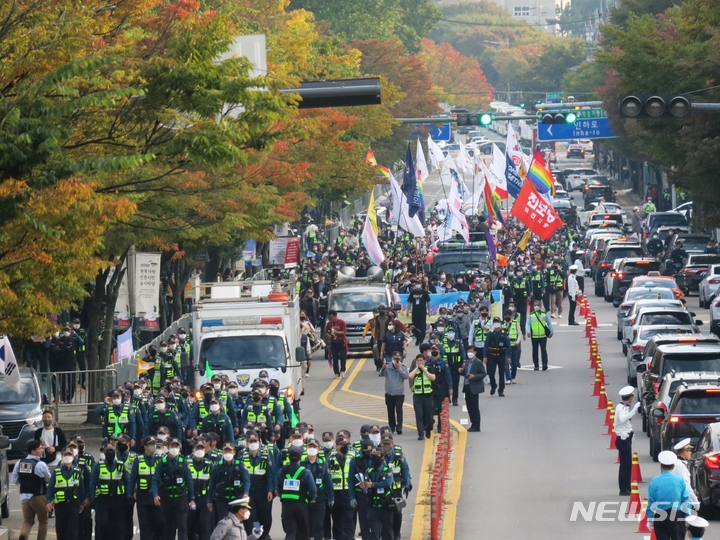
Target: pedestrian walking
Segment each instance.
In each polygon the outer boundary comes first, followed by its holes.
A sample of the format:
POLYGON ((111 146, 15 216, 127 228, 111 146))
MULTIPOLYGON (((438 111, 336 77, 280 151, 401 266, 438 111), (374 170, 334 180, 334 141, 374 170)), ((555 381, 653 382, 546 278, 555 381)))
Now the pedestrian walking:
POLYGON ((78 540, 78 535, 80 514, 85 510, 86 497, 85 490, 85 480, 82 467, 74 465, 75 457, 71 448, 66 448, 62 453, 62 464, 55 469, 50 479, 46 496, 48 501, 46 508, 48 512, 55 510, 55 527, 58 540, 78 540))
POLYGON ((504 397, 505 381, 505 367, 508 363, 510 359, 510 340, 508 336, 502 329, 502 324, 499 317, 494 317, 492 324, 492 330, 488 335, 484 344, 483 361, 487 369, 490 380, 491 389, 489 394, 494 395, 497 388, 499 397, 504 397), (495 373, 497 369, 498 375, 498 384, 495 380, 495 373))
POLYGON ((614 421, 614 428, 616 436, 615 440, 615 444, 618 450, 620 463, 618 475, 619 495, 624 496, 631 494, 631 477, 633 428, 630 421, 640 408, 640 402, 631 405, 635 395, 633 386, 625 386, 620 390, 621 402, 616 406, 614 421))
POLYGON ((19 536, 20 540, 27 540, 37 517, 38 523, 37 540, 45 540, 47 534, 48 518, 47 501, 46 497, 48 483, 51 478, 48 466, 42 460, 45 451, 43 440, 33 440, 28 443, 27 447, 28 455, 16 463, 13 469, 12 476, 13 483, 19 487, 23 518, 23 522, 19 536))
POLYGON ((55 466, 60 462, 61 454, 61 450, 65 448, 67 444, 67 439, 62 429, 54 424, 54 414, 52 410, 47 409, 42 412, 42 419, 43 427, 36 429, 34 436, 34 440, 42 440, 44 444, 45 453, 42 459, 47 465, 51 467, 55 466))
POLYGON ((385 374, 385 400, 388 417, 388 425, 393 433, 402 434, 403 424, 403 408, 405 397, 405 383, 409 377, 409 373, 407 368, 402 361, 401 352, 393 352, 391 362, 384 364, 385 374))
POLYGON ((552 338, 554 333, 551 321, 549 315, 542 309, 540 301, 533 301, 533 310, 527 320, 525 329, 527 337, 531 338, 532 348, 532 357, 535 371, 539 370, 540 363, 538 350, 540 351, 542 360, 542 370, 546 371, 548 367, 547 339, 552 338))
POLYGON ((467 353, 467 360, 462 369, 465 376, 463 390, 465 395, 466 405, 471 425, 468 431, 473 432, 480 432, 481 415, 479 408, 479 394, 484 393, 484 380, 487 374, 484 363, 477 357, 475 347, 470 347, 467 353))
POLYGON ((325 335, 329 338, 330 352, 335 378, 339 378, 343 377, 346 369, 347 349, 347 340, 346 335, 347 331, 347 327, 344 321, 338 318, 337 311, 331 309, 328 313, 328 320, 325 330, 325 335))
MULTIPOLYGON (((381 347, 381 357, 386 364, 391 363, 393 354, 397 352, 401 354, 403 359, 407 353, 407 337, 398 324, 396 324, 397 321, 390 319, 387 324, 386 329, 383 337, 381 347)), ((381 370, 380 374, 384 374, 381 370)))
POLYGON ((252 530, 252 534, 248 536, 245 529, 244 522, 249 519, 251 510, 249 496, 228 502, 229 514, 219 522, 213 531, 210 540, 258 540, 263 533, 262 527, 252 530))
POLYGON ((210 484, 208 492, 208 509, 215 514, 217 521, 224 519, 230 511, 229 502, 249 496, 250 488, 250 476, 242 461, 241 456, 236 456, 236 450, 232 443, 225 443, 222 449, 222 461, 214 466, 211 472, 210 484))
POLYGON ((525 335, 520 326, 520 317, 513 310, 507 309, 504 314, 503 330, 508 336, 510 341, 509 362, 509 377, 506 384, 515 384, 517 375, 517 371, 521 366, 520 362, 521 352, 521 341, 525 339, 525 335))
POLYGON ((575 314, 577 301, 577 297, 580 291, 579 285, 577 279, 578 266, 573 264, 569 268, 570 273, 567 280, 567 287, 569 304, 568 317, 568 326, 575 326, 580 324, 575 321, 575 314))
POLYGON ((658 458, 660 464, 661 474, 651 480, 648 486, 648 497, 647 510, 648 522, 654 530, 656 540, 683 540, 686 530, 685 516, 692 513, 692 506, 687 485, 683 478, 678 475, 672 473, 677 460, 675 453, 668 450, 659 453, 658 458))
POLYGON ((448 365, 440 354, 440 348, 436 345, 423 344, 420 348, 421 353, 426 352, 428 347, 430 347, 430 354, 426 361, 426 367, 436 375, 435 380, 432 382, 433 390, 434 414, 438 416, 437 421, 437 426, 438 434, 441 430, 441 417, 443 402, 447 399, 451 400, 455 399, 451 386, 451 373, 448 365))
POLYGON ((427 324, 427 315, 430 311, 430 297, 428 292, 421 281, 416 281, 413 285, 412 289, 408 296, 406 311, 412 311, 412 318, 413 334, 416 339, 415 345, 418 346, 425 340, 427 324))
POLYGON ((437 376, 430 369, 425 367, 425 359, 421 353, 415 358, 416 366, 409 374, 409 378, 412 382, 413 400, 413 407, 415 411, 416 423, 418 434, 418 440, 422 440, 425 438, 430 438, 433 426, 434 403, 433 396, 433 382, 437 376))
POLYGON ((303 452, 300 448, 291 448, 288 452, 290 463, 283 466, 277 480, 277 490, 280 496, 282 508, 282 523, 286 540, 310 540, 310 527, 309 504, 316 502, 317 490, 313 474, 300 464, 303 452))

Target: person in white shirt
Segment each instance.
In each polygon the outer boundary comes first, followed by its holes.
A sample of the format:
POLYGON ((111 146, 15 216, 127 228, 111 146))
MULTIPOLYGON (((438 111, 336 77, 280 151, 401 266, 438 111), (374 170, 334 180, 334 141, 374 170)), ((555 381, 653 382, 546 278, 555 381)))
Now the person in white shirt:
POLYGON ((570 273, 567 280, 567 290, 569 303, 568 326, 575 326, 580 324, 575 321, 575 314, 577 299, 579 292, 579 288, 577 278, 578 267, 575 264, 569 267, 570 273))
POLYGON ((584 293, 584 281, 585 271, 584 266, 582 260, 582 255, 585 252, 580 251, 576 252, 576 257, 573 263, 573 265, 577 267, 577 271, 576 278, 580 292, 580 293, 584 293))
POLYGON ((33 440, 28 443, 28 456, 15 464, 12 474, 13 483, 19 486, 20 498, 22 507, 23 521, 19 537, 22 540, 28 539, 36 517, 39 523, 38 528, 37 540, 46 540, 48 524, 47 502, 46 497, 47 485, 50 480, 50 472, 47 465, 41 459, 46 451, 42 440, 33 440))
POLYGON ((620 390, 621 402, 616 408, 614 422, 614 428, 616 436, 615 440, 615 444, 619 453, 620 464, 618 478, 620 494, 622 496, 631 494, 632 439, 633 439, 633 429, 630 421, 640 408, 640 401, 631 406, 634 396, 635 389, 631 386, 625 386, 620 390))
POLYGON ((690 474, 687 467, 687 460, 691 457, 693 448, 690 438, 686 438, 677 443, 673 448, 677 455, 678 459, 672 472, 677 475, 681 476, 685 480, 688 490, 691 502, 695 511, 699 510, 700 504, 696 494, 691 484, 690 474))

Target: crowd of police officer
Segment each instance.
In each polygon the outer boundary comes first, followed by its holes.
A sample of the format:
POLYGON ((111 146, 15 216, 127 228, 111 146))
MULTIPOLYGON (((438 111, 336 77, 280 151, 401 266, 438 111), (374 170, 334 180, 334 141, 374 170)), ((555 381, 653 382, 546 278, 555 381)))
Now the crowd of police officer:
MULTIPOLYGON (((73 438, 63 450, 63 459, 72 455, 73 482, 63 482, 69 473, 52 478, 63 488, 53 490, 51 503, 59 510, 67 501, 78 505, 78 527, 71 526, 63 519, 67 512, 56 512, 58 535, 62 540, 91 540, 93 527, 90 509, 95 509, 95 536, 112 540, 131 540, 134 533, 133 517, 136 511, 141 540, 209 540, 216 523, 228 516, 231 502, 249 496, 251 516, 244 524, 248 535, 262 528, 259 538, 269 538, 272 522, 272 504, 278 498, 282 507, 282 526, 288 538, 302 538, 350 540, 359 524, 363 539, 399 539, 403 503, 412 488, 408 464, 389 427, 362 425, 359 438, 353 442, 350 431, 324 432, 317 440, 313 426, 297 420, 290 400, 279 391, 279 383, 264 372, 251 384, 251 394, 245 400, 237 391, 237 383, 215 375, 193 395, 171 370, 173 360, 155 355, 158 359, 148 375, 114 390, 94 412, 102 418, 103 444, 98 462, 86 450, 82 437, 73 438), (170 379, 155 378, 156 369, 164 369, 170 379)), ((164 345, 158 354, 167 355, 164 345)))

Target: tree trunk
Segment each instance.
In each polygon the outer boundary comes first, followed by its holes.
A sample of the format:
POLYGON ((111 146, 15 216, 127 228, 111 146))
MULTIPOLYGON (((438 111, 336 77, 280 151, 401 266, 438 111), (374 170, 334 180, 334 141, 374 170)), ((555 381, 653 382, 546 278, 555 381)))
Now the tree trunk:
MULTIPOLYGON (((103 329, 103 317, 102 304, 105 299, 105 286, 110 270, 110 266, 107 269, 99 271, 96 277, 94 287, 90 295, 85 301, 87 312, 88 321, 86 355, 88 370, 95 370, 99 369, 99 356, 100 336, 103 329)), ((87 390, 88 394, 87 399, 88 403, 98 403, 104 399, 104 395, 101 388, 99 388, 93 384, 89 384, 87 390)), ((86 423, 93 424, 98 424, 99 418, 93 414, 94 407, 89 405, 87 413, 86 423)), ((89 380, 93 381, 98 380, 91 376, 89 380)))
POLYGON ((105 327, 99 353, 99 369, 103 369, 109 365, 112 349, 112 343, 114 328, 114 313, 121 283, 126 271, 123 265, 127 257, 127 252, 121 256, 117 265, 115 266, 116 270, 108 282, 105 289, 106 293, 105 327))
POLYGON ((172 264, 172 268, 173 278, 172 282, 173 294, 173 321, 177 320, 183 315, 184 297, 184 289, 193 271, 194 267, 183 258, 174 260, 172 264))

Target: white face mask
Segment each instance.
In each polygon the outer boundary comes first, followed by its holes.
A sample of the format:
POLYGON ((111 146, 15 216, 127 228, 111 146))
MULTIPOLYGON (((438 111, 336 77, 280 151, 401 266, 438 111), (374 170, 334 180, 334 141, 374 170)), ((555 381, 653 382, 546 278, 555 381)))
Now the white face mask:
POLYGON ((335 444, 331 441, 324 441, 323 443, 323 447, 328 450, 332 449, 334 445, 335 444))
POLYGON ((202 459, 205 455, 205 454, 204 450, 197 450, 194 452, 194 456, 198 459, 202 459))
POLYGON ((475 353, 469 352, 468 351, 467 356, 470 359, 474 359, 475 357, 475 353))
POLYGON ((540 306, 535 306, 534 305, 533 310, 537 312, 538 311, 540 311, 540 306))
POLYGON ((314 439, 314 433, 306 433, 305 437, 307 440, 311 440, 314 439))
POLYGON ((303 442, 302 439, 293 439, 291 443, 292 446, 297 447, 301 447, 303 446, 303 442))
POLYGON ((151 454, 156 453, 156 449, 157 449, 156 445, 148 445, 148 452, 151 454))
POLYGON ((122 401, 121 399, 117 399, 117 398, 112 400, 113 405, 116 406, 120 405, 122 401))
POLYGON ((155 454, 158 456, 163 456, 165 453, 164 449, 160 448, 155 450, 155 454))
MULTIPOLYGON (((157 403, 155 407, 159 412, 163 412, 164 411, 166 407, 165 403, 157 403)), ((163 438, 162 440, 164 440, 163 438)))
POLYGON ((221 386, 220 384, 213 384, 214 389, 216 390, 220 390, 221 386))
POLYGON ((74 458, 73 456, 65 455, 67 456, 63 456, 62 461, 66 464, 72 464, 74 460, 74 458))
POLYGON ((501 327, 501 323, 497 322, 494 322, 493 324, 493 328, 495 329, 499 329, 501 327))
POLYGON ((394 330, 394 326, 392 325, 388 325, 387 329, 389 330, 387 331, 392 331, 394 330))
POLYGON ((72 451, 74 456, 77 456, 78 454, 78 450, 77 448, 73 448, 72 451))
POLYGON ((160 353, 166 353, 168 349, 167 347, 160 347, 160 353))
POLYGON ((142 390, 140 389, 135 389, 133 392, 134 396, 138 397, 142 395, 142 390))
POLYGON ((223 455, 223 459, 228 462, 232 461, 234 458, 234 454, 232 453, 224 453, 223 455))
POLYGON ((311 457, 317 456, 318 452, 318 449, 313 447, 309 448, 308 447, 307 452, 308 456, 313 456, 311 457))
POLYGON ((220 407, 218 404, 214 404, 210 405, 210 410, 211 412, 215 412, 219 411, 220 407))
POLYGON ((79 330, 80 329, 80 325, 78 324, 73 324, 73 328, 76 330, 79 330))
POLYGON ((186 334, 184 333, 180 333, 179 336, 180 339, 184 339, 186 338, 186 334))
POLYGON ((168 435, 166 434, 159 434, 158 437, 159 440, 164 441, 168 438, 168 435))
POLYGON ((251 451, 255 451, 259 450, 260 445, 256 442, 253 442, 248 444, 248 449, 251 451))
POLYGON ((170 456, 174 457, 178 456, 180 451, 179 448, 173 447, 174 448, 170 448, 168 452, 170 456))
POLYGON ((70 332, 62 332, 61 336, 62 335, 64 337, 68 337, 70 336, 70 332))
POLYGON ((455 337, 455 333, 453 332, 448 332, 446 335, 449 340, 453 340, 455 337))
POLYGON ((229 394, 234 396, 238 394, 238 389, 236 388, 232 388, 230 389, 229 390, 229 394))
POLYGON ((370 434, 369 437, 373 444, 373 445, 378 446, 380 443, 381 439, 381 435, 379 434, 370 434))

